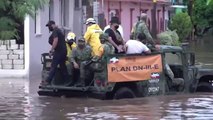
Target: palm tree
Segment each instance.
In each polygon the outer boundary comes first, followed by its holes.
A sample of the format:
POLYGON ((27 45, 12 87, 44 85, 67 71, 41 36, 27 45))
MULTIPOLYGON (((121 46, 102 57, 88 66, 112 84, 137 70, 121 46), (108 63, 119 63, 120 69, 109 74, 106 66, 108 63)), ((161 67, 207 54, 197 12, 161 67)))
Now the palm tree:
POLYGON ((26 15, 28 14, 32 16, 34 16, 37 9, 43 8, 46 3, 48 3, 49 0, 0 0, 0 39, 3 40, 14 38, 19 38, 19 33, 24 31, 19 31, 19 29, 18 29, 23 23, 26 15))

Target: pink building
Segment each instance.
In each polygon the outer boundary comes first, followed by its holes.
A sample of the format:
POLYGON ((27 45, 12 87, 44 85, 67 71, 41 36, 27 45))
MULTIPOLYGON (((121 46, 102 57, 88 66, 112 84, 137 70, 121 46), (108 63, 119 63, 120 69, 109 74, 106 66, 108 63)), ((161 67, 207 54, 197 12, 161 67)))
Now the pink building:
MULTIPOLYGON (((143 12, 148 14, 148 19, 147 23, 150 30, 151 32, 152 30, 152 17, 153 1, 151 0, 98 0, 99 2, 99 13, 104 13, 106 24, 108 24, 112 16, 117 16, 119 17, 121 21, 121 25, 123 26, 124 32, 124 39, 127 40, 129 39, 130 33, 131 30, 134 23, 137 22, 137 16, 138 16, 143 12)), ((168 10, 171 3, 170 0, 157 0, 156 15, 156 25, 157 31, 158 33, 165 30, 167 24, 168 16, 168 10)))

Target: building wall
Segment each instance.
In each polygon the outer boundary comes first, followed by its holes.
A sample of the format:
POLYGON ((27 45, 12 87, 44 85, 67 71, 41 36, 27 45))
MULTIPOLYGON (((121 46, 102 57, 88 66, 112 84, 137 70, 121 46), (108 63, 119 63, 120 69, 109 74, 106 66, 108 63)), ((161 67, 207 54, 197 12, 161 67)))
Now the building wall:
POLYGON ((49 7, 47 6, 42 10, 40 12, 40 25, 38 25, 41 29, 40 33, 35 33, 35 28, 37 25, 34 23, 36 22, 31 16, 29 19, 29 29, 30 33, 29 40, 29 56, 25 56, 28 57, 29 57, 29 76, 32 76, 39 75, 39 74, 41 70, 41 54, 49 51, 50 47, 48 43, 48 37, 50 34, 48 28, 45 26, 49 19, 49 7))
MULTIPOLYGON (((131 30, 134 23, 137 22, 137 16, 139 16, 141 12, 146 12, 148 16, 148 19, 147 24, 149 24, 150 32, 152 28, 152 11, 153 6, 152 2, 147 2, 132 0, 133 1, 127 0, 104 0, 104 4, 101 3, 102 1, 100 0, 100 12, 102 12, 102 9, 104 9, 105 18, 108 25, 111 17, 110 13, 114 13, 113 10, 114 10, 119 14, 116 14, 120 19, 122 27, 123 27, 124 31, 124 39, 127 40, 129 39, 130 33, 131 30), (102 8, 103 6, 104 8, 102 8)), ((163 17, 163 13, 167 13, 168 12, 163 12, 163 4, 158 2, 157 7, 156 19, 157 23, 157 31, 160 32, 164 31, 165 29, 165 22, 163 17)), ((165 8, 168 6, 164 5, 166 6, 165 8)), ((166 11, 168 10, 166 9, 165 9, 166 11)))
MULTIPOLYGON (((48 43, 49 35, 51 34, 48 29, 45 25, 50 20, 54 20, 58 26, 58 27, 62 29, 65 34, 70 31, 74 31, 78 36, 82 35, 82 22, 78 22, 82 19, 81 6, 77 8, 80 8, 75 10, 75 6, 74 1, 81 3, 81 0, 50 0, 51 5, 47 5, 42 9, 37 11, 37 13, 34 18, 31 17, 27 15, 24 22, 24 46, 20 46, 15 44, 13 40, 11 40, 14 44, 10 50, 14 51, 25 48, 24 49, 24 53, 22 49, 22 53, 25 55, 23 59, 23 55, 15 54, 14 52, 14 55, 9 55, 5 53, 2 57, 0 53, 0 58, 4 57, 8 57, 4 59, 9 59, 10 56, 11 60, 7 61, 4 60, 3 63, 8 62, 8 65, 2 65, 2 59, 1 58, 0 60, 0 77, 41 77, 41 71, 42 67, 41 60, 41 54, 49 51, 51 47, 48 43), (14 60, 17 55, 18 55, 18 59, 22 57, 22 62, 14 60), (15 61, 14 63, 18 62, 19 65, 14 65, 13 62, 11 63, 10 61, 15 61), (21 67, 20 68, 20 64, 24 62, 24 70, 23 68, 23 63, 21 67), (10 69, 8 68, 15 68, 19 70, 10 69), (8 69, 2 69, 3 67, 8 69), (20 48, 15 48, 15 47, 19 47, 20 48)), ((5 44, 4 43, 4 47, 0 46, 0 49, 2 49, 6 46, 5 50, 10 47, 5 44)))
POLYGON ((63 15, 62 10, 63 7, 61 5, 62 0, 53 0, 53 13, 52 11, 48 11, 50 10, 48 5, 43 9, 41 10, 40 17, 40 22, 41 32, 39 33, 35 33, 35 27, 38 25, 35 25, 36 20, 30 17, 29 27, 30 34, 29 39, 29 56, 25 56, 28 57, 29 57, 29 76, 34 77, 40 77, 41 75, 42 66, 41 61, 41 54, 47 52, 51 49, 51 47, 48 42, 49 36, 51 34, 46 26, 45 26, 47 22, 51 19, 55 21, 59 28, 64 29, 66 32, 69 31, 73 30, 73 17, 74 9, 73 4, 74 6, 74 1, 68 1, 68 3, 70 7, 68 7, 69 15, 63 15), (63 23, 63 19, 70 19, 67 21, 69 21, 68 25, 65 25, 65 23, 63 23), (50 13, 52 13, 52 15, 49 19, 50 13))

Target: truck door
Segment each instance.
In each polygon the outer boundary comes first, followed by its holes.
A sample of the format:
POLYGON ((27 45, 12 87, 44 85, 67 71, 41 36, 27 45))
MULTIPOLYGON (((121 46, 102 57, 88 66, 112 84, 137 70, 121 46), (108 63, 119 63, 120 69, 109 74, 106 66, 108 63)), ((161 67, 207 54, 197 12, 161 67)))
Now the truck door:
POLYGON ((176 51, 174 52, 166 52, 165 55, 165 74, 167 77, 167 81, 170 93, 171 92, 178 92, 183 91, 183 90, 185 83, 185 77, 187 74, 187 72, 185 68, 184 67, 184 63, 183 58, 184 58, 181 51, 176 51))
POLYGON ((186 88, 189 88, 189 91, 186 92, 193 92, 195 91, 197 87, 198 81, 196 78, 196 77, 198 73, 198 69, 199 68, 195 67, 195 60, 194 53, 193 53, 188 52, 184 54, 186 64, 187 68, 186 68, 188 72, 188 77, 187 75, 188 79, 188 87, 186 88))

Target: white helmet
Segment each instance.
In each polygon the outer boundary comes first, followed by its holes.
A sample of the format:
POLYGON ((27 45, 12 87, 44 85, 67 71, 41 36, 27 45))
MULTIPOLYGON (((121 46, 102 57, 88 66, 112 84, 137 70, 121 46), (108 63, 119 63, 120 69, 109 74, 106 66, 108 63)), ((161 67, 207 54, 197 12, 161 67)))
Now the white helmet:
POLYGON ((88 25, 90 23, 96 23, 95 19, 93 18, 88 18, 86 21, 86 25, 88 25))

